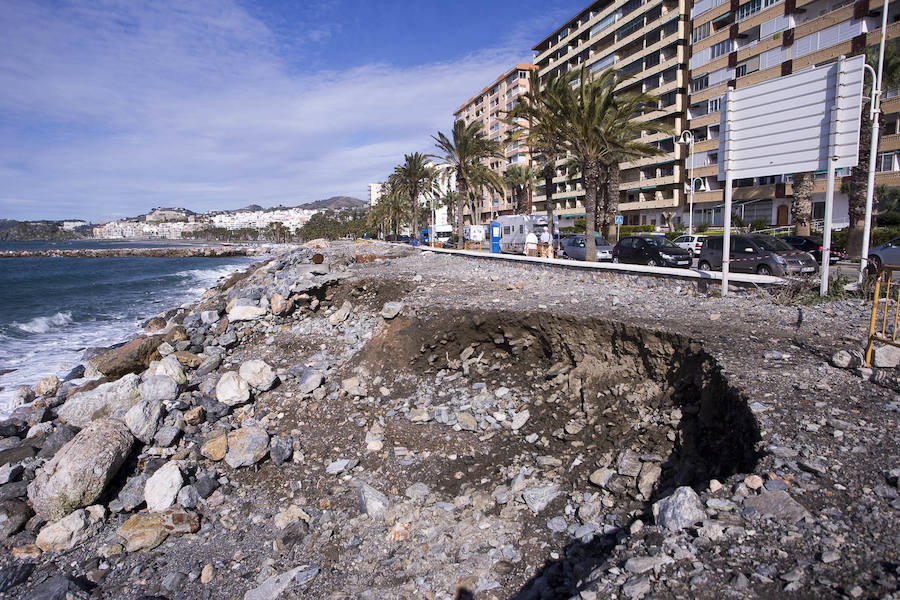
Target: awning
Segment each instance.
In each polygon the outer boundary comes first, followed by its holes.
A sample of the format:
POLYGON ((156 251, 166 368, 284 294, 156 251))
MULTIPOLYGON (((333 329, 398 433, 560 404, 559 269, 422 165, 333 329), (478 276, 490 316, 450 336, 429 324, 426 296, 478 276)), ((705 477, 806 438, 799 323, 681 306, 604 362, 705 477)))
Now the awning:
POLYGON ((733 18, 733 13, 731 12, 727 12, 715 18, 710 22, 715 23, 716 23, 728 20, 729 19, 733 18))

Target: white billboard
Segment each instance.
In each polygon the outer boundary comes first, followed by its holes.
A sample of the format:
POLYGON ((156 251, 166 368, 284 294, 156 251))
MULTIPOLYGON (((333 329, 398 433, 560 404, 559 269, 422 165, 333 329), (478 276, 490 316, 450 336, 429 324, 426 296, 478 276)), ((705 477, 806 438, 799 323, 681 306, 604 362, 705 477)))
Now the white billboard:
POLYGON ((830 166, 836 168, 857 166, 858 160, 858 145, 862 103, 864 55, 854 57, 732 91, 723 98, 720 125, 720 150, 718 179, 724 180, 726 167, 734 179, 827 170, 830 166), (833 106, 837 108, 833 131, 831 126, 833 106), (829 145, 835 160, 829 165, 829 145))

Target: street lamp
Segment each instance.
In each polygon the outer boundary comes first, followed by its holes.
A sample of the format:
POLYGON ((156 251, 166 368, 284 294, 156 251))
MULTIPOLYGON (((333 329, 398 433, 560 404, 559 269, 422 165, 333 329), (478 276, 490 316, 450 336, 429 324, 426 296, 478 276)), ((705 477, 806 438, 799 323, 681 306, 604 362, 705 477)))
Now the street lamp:
POLYGON ((694 170, 693 158, 694 148, 694 134, 689 130, 684 130, 678 140, 678 144, 689 145, 689 156, 691 161, 689 178, 690 178, 690 197, 689 221, 688 234, 692 236, 693 230, 693 211, 695 179, 693 176, 694 170))
POLYGON ((888 21, 889 0, 884 0, 882 12, 881 41, 879 49, 878 70, 872 94, 870 118, 872 119, 872 134, 866 196, 866 208, 861 253, 860 270, 858 281, 862 282, 867 267, 873 207, 875 176, 879 131, 880 126, 879 117, 883 78, 883 69, 886 41, 886 32, 888 21))

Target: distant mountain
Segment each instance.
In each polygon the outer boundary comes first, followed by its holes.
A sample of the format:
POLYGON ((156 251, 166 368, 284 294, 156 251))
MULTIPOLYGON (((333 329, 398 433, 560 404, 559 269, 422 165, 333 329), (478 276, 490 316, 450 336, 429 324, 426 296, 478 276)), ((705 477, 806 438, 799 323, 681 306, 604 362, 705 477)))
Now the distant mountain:
POLYGON ((328 210, 336 210, 359 209, 368 207, 368 203, 354 197, 342 196, 335 196, 330 198, 301 204, 299 208, 307 209, 328 210))

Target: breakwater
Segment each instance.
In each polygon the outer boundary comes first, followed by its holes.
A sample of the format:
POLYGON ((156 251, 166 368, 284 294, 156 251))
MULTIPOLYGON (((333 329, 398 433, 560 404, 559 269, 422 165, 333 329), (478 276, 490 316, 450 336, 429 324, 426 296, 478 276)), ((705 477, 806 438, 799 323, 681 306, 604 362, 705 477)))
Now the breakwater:
POLYGON ((180 246, 176 247, 94 248, 64 249, 18 250, 0 251, 0 258, 64 257, 69 258, 77 257, 84 258, 137 257, 177 258, 201 257, 214 258, 254 256, 271 251, 271 247, 243 246, 180 246))

